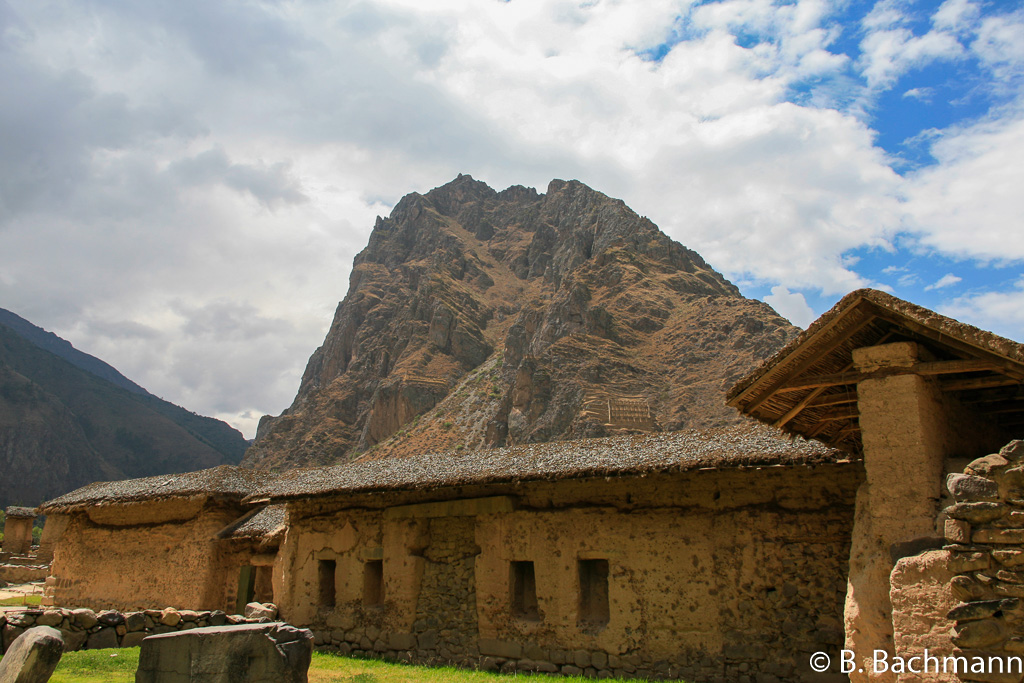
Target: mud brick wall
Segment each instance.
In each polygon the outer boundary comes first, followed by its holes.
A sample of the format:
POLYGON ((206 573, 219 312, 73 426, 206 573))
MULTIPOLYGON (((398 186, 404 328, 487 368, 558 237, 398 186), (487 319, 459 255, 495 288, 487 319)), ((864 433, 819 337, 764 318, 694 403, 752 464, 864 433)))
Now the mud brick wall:
POLYGON ((369 499, 348 498, 331 503, 297 501, 288 509, 292 526, 278 556, 279 605, 285 620, 312 629, 318 646, 347 653, 426 663, 451 663, 498 671, 753 683, 799 680, 809 673, 809 656, 818 651, 838 652, 843 643, 842 615, 855 492, 864 475, 858 462, 824 467, 721 471, 569 482, 533 482, 504 490, 466 491, 458 500, 406 505, 400 496, 369 499), (581 620, 581 563, 607 563, 608 621, 595 628, 581 620), (537 614, 525 617, 514 607, 512 563, 533 563, 537 614), (385 589, 384 603, 370 608, 360 601, 363 568, 370 558, 382 558, 385 589), (318 606, 318 563, 325 560, 336 570, 336 604, 318 606))
MULTIPOLYGON (((957 654, 967 657, 982 656, 1019 657, 1024 661, 1024 441, 1013 441, 999 452, 970 462, 962 474, 949 474, 946 486, 957 502, 945 510, 949 518, 945 523, 946 548, 950 553, 949 568, 955 574, 950 583, 951 592, 960 601, 948 615, 955 623, 951 637, 957 654)), ((975 676, 961 673, 960 681, 1022 681, 1024 675, 1011 675, 995 678, 990 675, 975 676)))

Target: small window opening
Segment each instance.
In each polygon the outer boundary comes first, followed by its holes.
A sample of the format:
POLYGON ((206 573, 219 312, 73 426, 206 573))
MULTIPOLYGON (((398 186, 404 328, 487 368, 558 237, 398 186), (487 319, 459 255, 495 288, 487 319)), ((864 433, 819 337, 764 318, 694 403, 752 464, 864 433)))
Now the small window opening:
POLYGON ((510 565, 510 576, 511 610, 513 616, 523 619, 540 621, 536 591, 534 564, 532 561, 512 561, 510 565))
POLYGON ((608 561, 601 559, 579 560, 578 566, 579 578, 579 609, 578 616, 579 626, 588 629, 599 629, 607 624, 609 620, 608 570, 608 561))
POLYGON ((319 599, 318 604, 322 607, 334 607, 336 599, 336 560, 322 560, 318 562, 319 599))
POLYGON ((378 606, 384 603, 383 560, 368 560, 364 562, 363 587, 363 606, 378 606))

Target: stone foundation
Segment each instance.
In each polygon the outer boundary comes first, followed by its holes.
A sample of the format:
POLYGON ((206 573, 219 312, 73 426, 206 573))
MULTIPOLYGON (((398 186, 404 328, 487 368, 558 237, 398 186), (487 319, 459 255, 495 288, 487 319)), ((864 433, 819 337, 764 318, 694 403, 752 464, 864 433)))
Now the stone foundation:
POLYGON ((61 631, 67 650, 95 649, 139 646, 146 636, 212 626, 253 623, 262 623, 257 619, 247 619, 240 615, 229 615, 219 611, 178 610, 171 608, 133 612, 103 611, 97 613, 90 609, 63 609, 28 609, 0 614, 0 624, 2 652, 6 651, 17 637, 33 626, 50 626, 61 631))

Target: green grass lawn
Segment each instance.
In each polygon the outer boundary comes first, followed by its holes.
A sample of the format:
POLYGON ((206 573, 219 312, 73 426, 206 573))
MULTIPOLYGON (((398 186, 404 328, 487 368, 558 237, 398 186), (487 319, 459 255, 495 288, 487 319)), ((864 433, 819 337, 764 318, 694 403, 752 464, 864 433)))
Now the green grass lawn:
MULTIPOLYGON (((365 660, 315 652, 309 672, 309 682, 315 683, 500 683, 518 676, 494 674, 443 667, 425 667, 388 663, 377 660, 365 660)), ((65 654, 51 679, 51 683, 132 683, 138 664, 139 648, 114 649, 79 651, 65 654)), ((528 680, 538 682, 549 681, 563 683, 589 681, 583 678, 540 675, 531 675, 528 680)))
POLYGON ((0 606, 19 606, 23 605, 28 606, 40 606, 42 596, 38 594, 27 594, 22 596, 17 596, 1 599, 0 600, 0 606))

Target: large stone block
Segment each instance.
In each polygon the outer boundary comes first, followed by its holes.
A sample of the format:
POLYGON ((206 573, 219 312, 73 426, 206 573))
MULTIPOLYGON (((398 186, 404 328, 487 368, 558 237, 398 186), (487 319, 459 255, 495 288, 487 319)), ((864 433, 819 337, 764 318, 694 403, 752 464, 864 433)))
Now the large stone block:
POLYGON ((60 660, 64 650, 64 643, 60 631, 48 626, 37 626, 27 630, 13 642, 0 663, 0 683, 47 683, 60 660))
POLYGON ((245 605, 244 612, 244 616, 248 619, 259 619, 264 618, 269 621, 277 618, 278 614, 278 610, 277 606, 271 603, 261 603, 253 602, 245 605))
POLYGON ((947 476, 946 484, 949 491, 958 502, 971 501, 997 501, 999 497, 998 485, 990 479, 973 475, 953 473, 947 476))
POLYGON ((200 628, 148 637, 142 643, 136 683, 306 683, 313 645, 313 634, 309 631, 278 622, 200 628))

